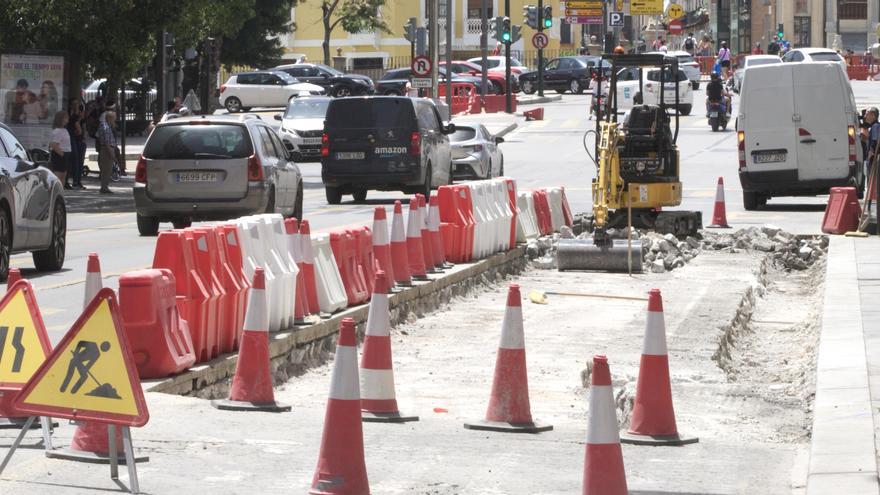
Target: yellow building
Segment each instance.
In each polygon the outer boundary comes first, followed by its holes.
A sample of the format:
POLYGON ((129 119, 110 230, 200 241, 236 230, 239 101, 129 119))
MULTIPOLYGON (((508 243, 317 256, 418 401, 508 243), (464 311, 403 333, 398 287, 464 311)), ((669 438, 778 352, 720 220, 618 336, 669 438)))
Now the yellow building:
MULTIPOLYGON (((339 24, 334 30, 330 42, 330 51, 333 62, 348 69, 387 68, 408 64, 410 53, 410 43, 404 38, 404 26, 410 17, 417 17, 419 26, 427 26, 427 3, 433 0, 387 0, 385 6, 379 9, 376 15, 384 19, 392 32, 367 32, 352 34, 345 32, 339 24)), ((321 16, 321 0, 308 0, 292 10, 291 17, 297 28, 282 39, 286 52, 284 59, 297 59, 304 56, 310 61, 323 62, 322 47, 324 32, 321 16)), ((454 58, 476 57, 480 49, 481 13, 482 0, 448 0, 452 10, 453 22, 452 33, 454 58)), ((544 0, 545 5, 552 5, 554 18, 553 27, 548 31, 550 43, 544 53, 549 56, 576 51, 581 41, 581 25, 569 25, 561 22, 560 0, 544 0)), ((524 25, 523 5, 537 5, 537 0, 510 0, 510 16, 512 24, 522 25, 522 39, 512 45, 512 50, 526 65, 533 65, 536 51, 530 45, 534 30, 524 25)), ((489 18, 504 14, 504 0, 489 0, 489 18)), ((446 18, 439 20, 441 42, 445 42, 446 18)), ((489 50, 495 47, 495 40, 489 39, 489 50)))

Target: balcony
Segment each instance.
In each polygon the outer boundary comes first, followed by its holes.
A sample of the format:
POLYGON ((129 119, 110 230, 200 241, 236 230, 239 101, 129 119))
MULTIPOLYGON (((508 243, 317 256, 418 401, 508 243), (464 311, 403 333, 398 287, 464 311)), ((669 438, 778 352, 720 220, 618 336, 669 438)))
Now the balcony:
POLYGON ((839 3, 839 19, 844 20, 867 20, 867 1, 848 1, 844 0, 839 3))

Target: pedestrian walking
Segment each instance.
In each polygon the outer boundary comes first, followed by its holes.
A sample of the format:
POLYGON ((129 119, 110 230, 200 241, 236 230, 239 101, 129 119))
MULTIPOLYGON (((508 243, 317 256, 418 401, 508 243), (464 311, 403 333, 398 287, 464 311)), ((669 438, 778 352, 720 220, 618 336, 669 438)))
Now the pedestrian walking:
POLYGON ((108 111, 103 114, 103 121, 98 128, 96 140, 98 149, 98 161, 100 173, 100 194, 110 194, 113 192, 109 188, 109 184, 113 166, 116 161, 117 151, 117 144, 114 129, 116 118, 115 112, 108 111))
POLYGON ((653 41, 652 46, 652 50, 655 51, 659 51, 661 46, 662 46, 663 41, 662 37, 658 37, 653 41))
POLYGON ((72 182, 71 188, 81 190, 86 189, 81 182, 82 172, 84 165, 87 144, 85 138, 86 135, 84 109, 82 103, 77 99, 71 99, 69 103, 69 120, 67 125, 67 129, 71 140, 72 156, 69 162, 68 177, 68 182, 72 182))
POLYGON ((754 44, 756 45, 752 51, 752 54, 758 55, 764 53, 762 49, 760 41, 754 44))
POLYGON ((682 45, 683 50, 687 52, 692 56, 696 55, 697 42, 694 36, 693 32, 689 32, 682 45))
POLYGON ((50 168, 64 185, 64 189, 71 189, 66 182, 67 171, 69 167, 68 163, 72 156, 71 139, 66 127, 69 119, 67 111, 59 111, 54 114, 53 127, 48 146, 50 150, 50 168))
POLYGON ((662 53, 668 53, 668 47, 666 46, 666 42, 665 40, 661 40, 660 43, 659 51, 662 53))
POLYGON ((774 55, 779 55, 780 48, 779 44, 779 40, 778 36, 774 35, 772 40, 768 46, 767 50, 767 54, 774 55))
POLYGON ((730 65, 730 52, 725 41, 721 41, 721 47, 718 52, 717 56, 717 60, 722 70, 723 76, 724 81, 727 81, 729 77, 730 65))

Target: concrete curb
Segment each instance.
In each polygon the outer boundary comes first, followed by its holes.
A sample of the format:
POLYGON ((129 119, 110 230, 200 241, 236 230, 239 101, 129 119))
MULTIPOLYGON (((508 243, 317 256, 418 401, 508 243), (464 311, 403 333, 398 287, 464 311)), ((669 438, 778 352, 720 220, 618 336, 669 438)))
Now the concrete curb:
MULTIPOLYGON (((436 309, 456 295, 461 295, 477 284, 490 282, 498 273, 518 273, 523 270, 527 262, 524 245, 510 251, 496 254, 486 259, 471 263, 458 264, 440 276, 423 283, 414 282, 415 286, 388 296, 393 326, 406 320, 410 311, 418 315, 436 309)), ((327 351, 332 351, 336 333, 343 318, 353 318, 358 326, 358 333, 362 336, 368 313, 369 304, 364 304, 345 309, 329 318, 308 326, 294 328, 270 334, 269 353, 274 376, 296 374, 323 362, 326 358, 327 351)), ((178 375, 163 379, 142 381, 145 391, 214 398, 223 395, 235 371, 238 354, 229 354, 196 366, 178 375)))
POLYGON ((562 95, 554 95, 552 96, 536 97, 525 100, 518 100, 516 105, 529 105, 546 103, 560 101, 562 100, 562 95))
POLYGON ((877 495, 880 490, 874 434, 874 423, 871 406, 867 360, 859 292, 855 245, 852 238, 831 235, 828 255, 816 376, 816 394, 813 408, 814 412, 806 495, 837 493, 877 495))

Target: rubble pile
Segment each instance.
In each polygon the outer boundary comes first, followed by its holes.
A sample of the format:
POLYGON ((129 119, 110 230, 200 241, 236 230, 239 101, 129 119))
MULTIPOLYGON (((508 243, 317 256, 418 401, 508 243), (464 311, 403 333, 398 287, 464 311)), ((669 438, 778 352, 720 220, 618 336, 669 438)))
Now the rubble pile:
POLYGON ((768 225, 761 227, 750 227, 728 234, 703 231, 702 248, 708 250, 725 251, 734 253, 745 250, 750 250, 768 253, 776 266, 789 270, 802 270, 806 269, 826 254, 828 247, 828 238, 824 236, 799 237, 784 231, 777 227, 768 225))

